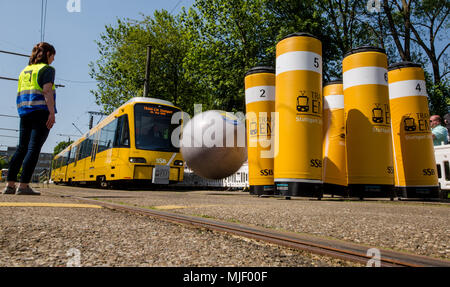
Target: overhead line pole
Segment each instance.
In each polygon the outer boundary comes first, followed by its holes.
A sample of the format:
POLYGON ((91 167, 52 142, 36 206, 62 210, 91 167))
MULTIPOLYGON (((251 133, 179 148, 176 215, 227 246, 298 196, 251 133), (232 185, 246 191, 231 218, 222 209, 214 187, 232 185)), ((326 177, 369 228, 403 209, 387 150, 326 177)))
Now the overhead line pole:
POLYGON ((107 114, 101 112, 89 111, 88 112, 90 116, 89 126, 89 130, 91 130, 93 126, 93 115, 107 116, 107 114))
POLYGON ((149 82, 150 72, 151 54, 152 46, 148 45, 150 46, 147 46, 147 53, 146 70, 145 80, 144 89, 144 97, 148 97, 149 93, 149 82))

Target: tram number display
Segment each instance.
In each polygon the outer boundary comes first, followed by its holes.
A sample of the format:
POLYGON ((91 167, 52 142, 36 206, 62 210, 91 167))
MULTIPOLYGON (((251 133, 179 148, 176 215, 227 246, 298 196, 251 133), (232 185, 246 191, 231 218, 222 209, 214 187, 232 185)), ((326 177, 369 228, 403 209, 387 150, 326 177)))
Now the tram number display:
POLYGON ((152 183, 157 184, 169 184, 170 166, 156 165, 153 169, 152 183))

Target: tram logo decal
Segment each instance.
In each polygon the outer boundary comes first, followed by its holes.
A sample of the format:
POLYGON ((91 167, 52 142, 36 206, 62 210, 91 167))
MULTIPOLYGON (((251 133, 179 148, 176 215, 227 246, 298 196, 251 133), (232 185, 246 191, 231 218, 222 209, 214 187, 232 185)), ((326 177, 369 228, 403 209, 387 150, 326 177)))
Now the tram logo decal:
POLYGON ((322 112, 322 95, 318 92, 312 91, 300 90, 298 95, 296 99, 296 107, 297 115, 304 115, 315 116, 320 117, 322 112))
POLYGON ((373 123, 379 124, 390 125, 391 121, 390 114, 390 109, 388 104, 385 104, 375 103, 373 108, 371 112, 372 120, 373 123))
POLYGON ((305 94, 306 91, 301 91, 301 95, 297 97, 297 111, 300 112, 308 112, 309 110, 309 99, 305 94))
POLYGON ((417 127, 415 124, 415 119, 410 117, 408 117, 404 119, 404 130, 407 131, 414 131, 418 128, 417 127))
POLYGON ((405 132, 409 134, 420 133, 427 133, 431 131, 431 129, 429 123, 429 117, 430 117, 428 113, 410 113, 403 115, 403 119, 401 123, 402 127, 401 127, 405 132))
POLYGON ((268 113, 260 113, 258 122, 256 119, 251 119, 249 125, 249 132, 251 137, 255 137, 259 135, 262 136, 270 137, 271 135, 272 130, 272 126, 274 123, 271 118, 271 117, 266 114, 268 113))

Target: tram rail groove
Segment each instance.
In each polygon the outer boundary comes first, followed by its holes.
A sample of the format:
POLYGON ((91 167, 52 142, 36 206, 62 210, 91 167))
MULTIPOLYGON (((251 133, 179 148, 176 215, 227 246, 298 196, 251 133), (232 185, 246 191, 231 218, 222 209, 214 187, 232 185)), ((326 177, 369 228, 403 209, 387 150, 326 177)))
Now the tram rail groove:
MULTIPOLYGON (((226 222, 194 216, 173 213, 169 212, 114 203, 54 192, 49 192, 51 193, 92 204, 96 204, 108 209, 127 212, 154 217, 164 220, 180 224, 184 224, 232 234, 278 245, 290 248, 330 257, 359 263, 364 265, 373 258, 367 255, 367 251, 372 247, 357 244, 334 239, 319 238, 319 237, 291 232, 277 231, 264 228, 226 222)), ((389 250, 376 247, 380 252, 380 267, 450 267, 450 260, 436 258, 389 250)))

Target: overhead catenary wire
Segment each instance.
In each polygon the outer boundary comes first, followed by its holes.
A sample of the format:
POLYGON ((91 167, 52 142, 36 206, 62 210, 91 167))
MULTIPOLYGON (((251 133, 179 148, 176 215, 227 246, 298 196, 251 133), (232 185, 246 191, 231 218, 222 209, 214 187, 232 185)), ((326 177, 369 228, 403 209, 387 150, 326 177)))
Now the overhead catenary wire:
POLYGON ((61 81, 70 82, 68 83, 84 84, 90 84, 99 83, 96 81, 85 81, 73 80, 69 80, 57 77, 55 78, 61 81))
POLYGON ((4 80, 17 81, 19 80, 14 78, 4 77, 0 76, 0 79, 4 80))
POLYGON ((7 51, 1 50, 0 49, 0 53, 10 54, 13 55, 25 57, 29 58, 31 56, 29 55, 24 54, 13 52, 7 51))
POLYGON ((173 14, 172 13, 178 6, 183 0, 179 0, 177 4, 173 7, 169 14, 173 14))
POLYGON ((83 134, 83 133, 73 122, 72 124, 78 131, 82 136, 83 134))
POLYGON ((19 130, 15 129, 1 128, 0 129, 0 130, 4 130, 11 131, 19 132, 19 130))
MULTIPOLYGON (((93 84, 98 82, 96 81, 87 81, 69 80, 57 77, 56 78, 56 79, 67 82, 71 83, 80 84, 93 84)), ((29 55, 19 53, 2 50, 0 50, 0 53, 8 54, 12 55, 25 57, 29 58, 31 56, 29 55)), ((0 76, 0 79, 6 80, 17 81, 19 80, 14 78, 4 77, 0 76)), ((65 87, 65 85, 61 85, 60 86, 59 84, 54 86, 58 87, 65 87)))
MULTIPOLYGON (((18 81, 18 79, 5 77, 0 76, 0 79, 4 80, 17 81, 18 81)), ((55 84, 56 89, 57 88, 61 87, 65 87, 65 85, 57 84, 55 84)))
POLYGON ((19 118, 19 116, 10 115, 0 114, 0 117, 8 117, 15 118, 19 118))
POLYGON ((82 137, 80 135, 76 135, 62 134, 57 134, 57 136, 68 137, 82 137))

